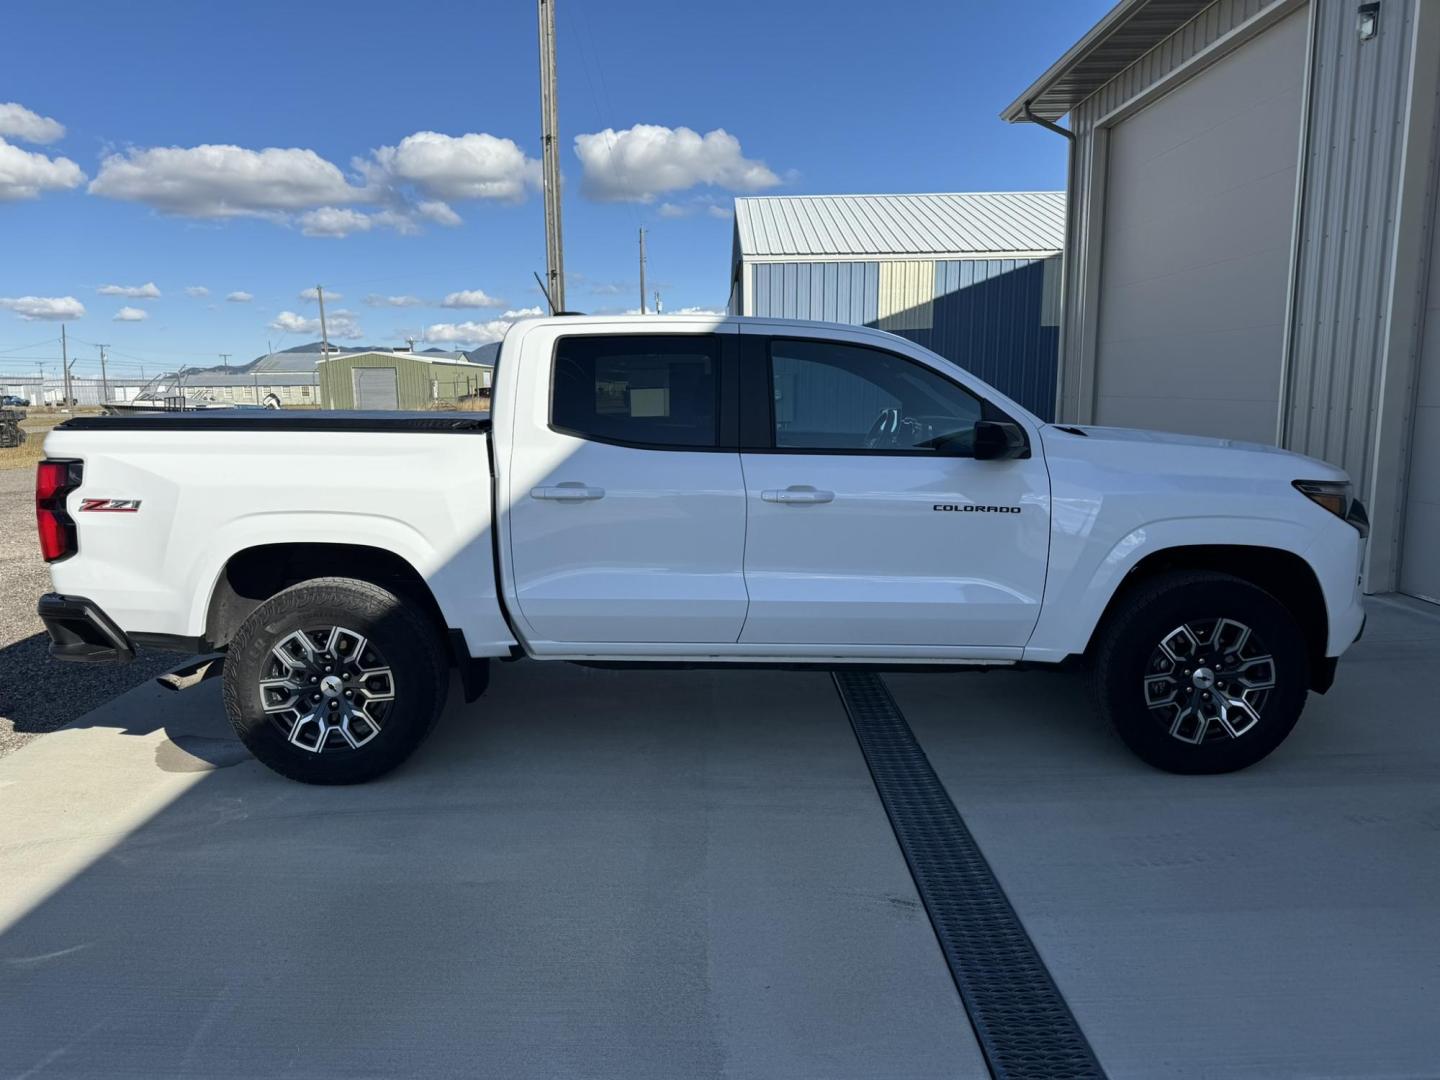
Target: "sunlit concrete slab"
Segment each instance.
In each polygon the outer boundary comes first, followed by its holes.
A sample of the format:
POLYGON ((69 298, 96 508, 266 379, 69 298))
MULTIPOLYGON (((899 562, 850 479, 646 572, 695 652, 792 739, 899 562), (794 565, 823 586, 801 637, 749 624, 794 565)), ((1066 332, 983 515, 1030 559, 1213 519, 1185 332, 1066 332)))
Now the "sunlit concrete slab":
POLYGON ((456 707, 409 767, 359 789, 310 789, 267 773, 230 739, 213 682, 177 695, 146 686, 0 763, 0 1076, 35 1076, 958 1077, 986 1075, 962 1009, 828 677, 814 673, 610 672, 524 663, 497 666, 491 691, 476 707, 456 707))
POLYGON ((1440 713, 1435 684, 1440 665, 1440 617, 1420 603, 1374 600, 1365 638, 1346 656, 1330 694, 1312 697, 1296 731, 1270 759, 1243 773, 1222 777, 1172 777, 1140 765, 1093 717, 1081 678, 1055 673, 887 676, 887 682, 999 877, 1111 1077, 1434 1077, 1440 1070, 1440 713))

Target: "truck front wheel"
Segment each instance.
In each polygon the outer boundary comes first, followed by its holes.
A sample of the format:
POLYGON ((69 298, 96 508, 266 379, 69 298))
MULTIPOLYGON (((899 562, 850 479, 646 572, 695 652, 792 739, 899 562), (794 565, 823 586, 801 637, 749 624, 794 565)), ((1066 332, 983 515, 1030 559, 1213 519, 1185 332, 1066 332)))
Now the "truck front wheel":
POLYGON ((420 745, 438 718, 449 686, 442 642, 431 621, 390 591, 368 582, 338 577, 312 579, 286 589, 260 604, 244 622, 231 644, 225 667, 224 696, 228 716, 239 738, 258 760, 285 777, 312 784, 351 784, 373 779, 397 767, 420 745))
POLYGON ((1169 773, 1212 774, 1240 770, 1262 760, 1286 738, 1299 718, 1309 687, 1309 664, 1303 632, 1290 612, 1268 592, 1230 575, 1204 572, 1175 572, 1139 585, 1124 598, 1104 629, 1096 654, 1093 677, 1099 707, 1123 742, 1144 761, 1169 773))

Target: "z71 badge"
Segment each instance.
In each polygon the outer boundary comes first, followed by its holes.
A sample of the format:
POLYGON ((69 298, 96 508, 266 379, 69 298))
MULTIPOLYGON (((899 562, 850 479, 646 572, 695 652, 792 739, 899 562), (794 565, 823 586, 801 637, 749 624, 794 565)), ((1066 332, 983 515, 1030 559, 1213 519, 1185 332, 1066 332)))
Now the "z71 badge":
POLYGON ((141 500, 135 499, 121 499, 83 498, 79 507, 79 512, 96 512, 129 513, 137 512, 141 505, 141 500))

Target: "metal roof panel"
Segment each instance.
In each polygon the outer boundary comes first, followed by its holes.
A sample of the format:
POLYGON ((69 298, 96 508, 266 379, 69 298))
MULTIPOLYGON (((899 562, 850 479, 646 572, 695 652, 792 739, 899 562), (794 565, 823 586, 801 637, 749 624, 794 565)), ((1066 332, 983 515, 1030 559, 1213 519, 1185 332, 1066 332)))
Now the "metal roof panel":
POLYGON ((734 202, 741 257, 812 256, 885 256, 985 254, 995 252, 1058 252, 1063 246, 1066 202, 1064 192, 997 192, 932 194, 772 196, 739 197, 734 202))

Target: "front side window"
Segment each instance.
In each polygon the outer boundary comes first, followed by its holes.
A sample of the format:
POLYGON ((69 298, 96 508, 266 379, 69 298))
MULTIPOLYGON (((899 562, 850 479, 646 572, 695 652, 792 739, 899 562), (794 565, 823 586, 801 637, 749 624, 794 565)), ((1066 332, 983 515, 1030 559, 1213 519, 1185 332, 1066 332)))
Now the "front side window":
POLYGON ((973 425, 982 418, 982 402, 971 393, 923 365, 889 352, 832 342, 774 339, 770 347, 775 447, 785 449, 934 452, 939 450, 951 455, 973 452, 973 425))
POLYGON ((585 438, 645 447, 712 448, 717 446, 719 394, 717 343, 712 335, 637 335, 592 337, 568 336, 560 339, 555 352, 552 383, 551 424, 556 429, 585 438))

